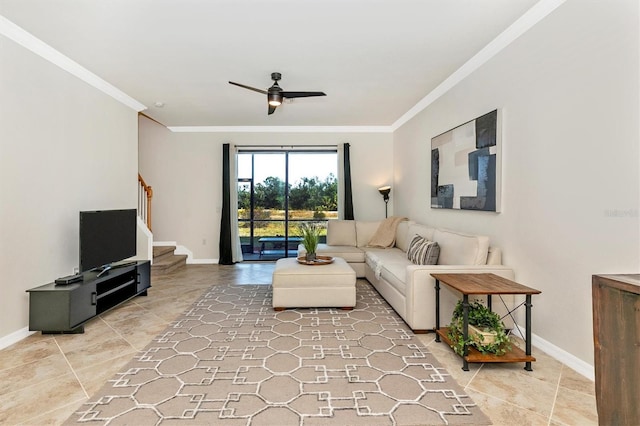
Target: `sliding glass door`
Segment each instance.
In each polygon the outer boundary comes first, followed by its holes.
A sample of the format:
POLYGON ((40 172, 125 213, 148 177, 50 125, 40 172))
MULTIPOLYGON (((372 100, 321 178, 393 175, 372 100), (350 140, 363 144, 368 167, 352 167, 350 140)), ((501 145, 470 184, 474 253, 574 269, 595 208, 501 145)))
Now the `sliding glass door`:
POLYGON ((239 228, 244 260, 273 260, 278 258, 295 256, 300 237, 299 227, 301 223, 310 221, 325 223, 327 219, 337 218, 337 151, 315 151, 280 150, 276 151, 240 151, 238 155, 238 208, 239 228))

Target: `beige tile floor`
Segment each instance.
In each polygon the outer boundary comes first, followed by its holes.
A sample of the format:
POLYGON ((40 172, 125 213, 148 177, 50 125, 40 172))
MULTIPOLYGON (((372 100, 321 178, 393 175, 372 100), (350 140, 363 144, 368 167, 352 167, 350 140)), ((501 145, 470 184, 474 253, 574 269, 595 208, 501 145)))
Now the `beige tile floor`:
MULTIPOLYGON (((270 283, 274 263, 245 263, 233 266, 205 265, 191 265, 165 276, 152 276, 152 286, 147 297, 138 297, 86 323, 84 335, 42 335, 38 333, 0 351, 0 425, 26 424, 31 425, 59 425, 158 334, 212 284, 226 282, 241 284, 270 283)), ((468 372, 461 371, 461 360, 443 343, 435 343, 433 334, 418 336, 496 425, 598 425, 593 383, 544 353, 534 348, 535 361, 532 372, 525 371, 522 364, 471 364, 468 372)))

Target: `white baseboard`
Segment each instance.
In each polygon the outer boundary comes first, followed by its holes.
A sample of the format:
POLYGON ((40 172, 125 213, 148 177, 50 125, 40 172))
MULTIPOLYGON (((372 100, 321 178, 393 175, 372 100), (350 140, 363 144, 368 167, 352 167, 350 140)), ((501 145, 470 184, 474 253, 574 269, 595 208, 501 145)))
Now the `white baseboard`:
MULTIPOLYGON (((595 370, 593 366, 569 353, 537 335, 532 332, 532 345, 566 365, 585 377, 593 381, 595 380, 595 370)), ((516 325, 524 336, 526 332, 526 328, 516 325)))
POLYGON ((25 327, 6 336, 0 337, 0 350, 10 346, 33 334, 37 332, 33 331, 29 331, 28 327, 25 327))
POLYGON ((217 263, 217 259, 194 259, 193 252, 188 249, 185 246, 179 245, 176 246, 175 254, 187 255, 186 264, 213 264, 217 263))
POLYGON ((179 255, 185 255, 187 256, 186 263, 189 264, 193 263, 193 252, 188 249, 184 246, 180 245, 176 245, 176 250, 175 248, 174 254, 179 255))
POLYGON ((189 261, 186 263, 193 264, 217 264, 219 259, 192 259, 189 263, 189 261))

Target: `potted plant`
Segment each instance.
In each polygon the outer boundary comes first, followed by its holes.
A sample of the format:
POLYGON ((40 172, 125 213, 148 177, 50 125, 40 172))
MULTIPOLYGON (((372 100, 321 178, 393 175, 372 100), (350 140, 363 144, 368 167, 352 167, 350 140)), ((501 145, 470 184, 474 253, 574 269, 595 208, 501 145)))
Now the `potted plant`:
POLYGON ((458 301, 454 310, 447 337, 450 339, 452 348, 458 354, 463 356, 465 345, 472 346, 482 353, 487 354, 503 355, 507 352, 511 350, 511 343, 500 316, 478 301, 470 303, 468 311, 468 337, 466 341, 463 338, 463 308, 462 301, 458 301))
POLYGON ((301 234, 302 239, 302 243, 305 249, 306 253, 305 260, 309 262, 314 261, 317 259, 316 252, 320 237, 321 226, 317 223, 313 222, 306 222, 299 226, 301 234))

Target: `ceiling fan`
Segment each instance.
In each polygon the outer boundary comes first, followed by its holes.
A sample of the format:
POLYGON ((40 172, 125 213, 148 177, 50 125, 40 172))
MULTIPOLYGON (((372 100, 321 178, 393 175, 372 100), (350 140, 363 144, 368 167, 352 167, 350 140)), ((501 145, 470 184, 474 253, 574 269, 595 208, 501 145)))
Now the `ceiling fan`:
POLYGON ((277 72, 271 73, 271 78, 274 82, 272 86, 266 90, 259 89, 238 83, 229 81, 230 84, 234 85, 260 93, 267 95, 268 105, 268 115, 273 114, 277 107, 281 105, 284 99, 320 96, 326 96, 325 92, 301 91, 283 91, 281 87, 278 85, 278 81, 281 80, 281 74, 277 72))

